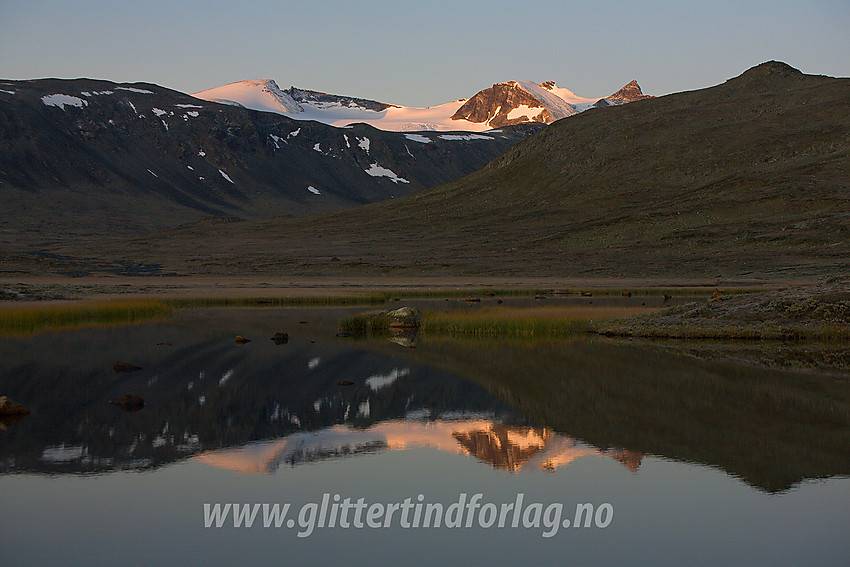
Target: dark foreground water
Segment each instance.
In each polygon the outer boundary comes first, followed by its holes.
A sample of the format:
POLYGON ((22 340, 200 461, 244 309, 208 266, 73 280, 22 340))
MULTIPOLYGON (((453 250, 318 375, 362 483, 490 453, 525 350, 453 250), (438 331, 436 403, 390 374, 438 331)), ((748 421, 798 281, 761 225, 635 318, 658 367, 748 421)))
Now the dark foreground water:
POLYGON ((691 357, 674 347, 587 339, 554 342, 423 340, 410 349, 406 338, 359 340, 335 337, 335 321, 350 310, 268 310, 181 311, 173 321, 136 326, 43 333, 32 337, 0 339, 0 392, 28 407, 33 413, 19 422, 5 422, 0 433, 0 557, 8 565, 178 564, 183 565, 307 564, 396 565, 401 564, 752 565, 847 565, 850 552, 850 385, 846 377, 774 370, 691 357), (144 397, 143 409, 111 403, 126 393, 144 397), (137 372, 114 373, 116 360, 141 366, 137 372), (269 340, 279 330, 290 334, 286 345, 269 340), (236 334, 253 340, 239 347, 236 334))

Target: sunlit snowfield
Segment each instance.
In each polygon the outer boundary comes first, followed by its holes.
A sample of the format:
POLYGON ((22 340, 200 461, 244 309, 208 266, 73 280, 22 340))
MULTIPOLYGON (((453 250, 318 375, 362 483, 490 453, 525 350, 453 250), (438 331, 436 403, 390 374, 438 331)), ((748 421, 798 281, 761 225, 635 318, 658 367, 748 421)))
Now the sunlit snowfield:
POLYGON ((132 563, 197 565, 278 562, 373 564, 516 563, 534 559, 543 564, 846 564, 850 502, 846 376, 776 370, 697 358, 667 347, 576 336, 540 339, 490 340, 424 336, 409 341, 337 337, 337 321, 364 308, 180 310, 158 321, 126 326, 56 330, 0 339, 0 392, 30 408, 31 415, 0 430, 0 485, 5 505, 0 524, 0 547, 9 563, 92 565, 124 558, 132 563), (426 525, 413 506, 403 522, 400 508, 386 527, 368 527, 365 508, 356 528, 352 509, 345 529, 332 505, 346 500, 384 507, 405 502, 449 506, 481 494, 470 528, 464 515, 458 527, 426 525), (250 528, 230 514, 212 521, 203 505, 260 506, 250 528), (501 528, 479 512, 516 503, 521 493, 523 514, 512 528, 512 510, 501 528), (263 504, 290 505, 292 524, 265 527, 263 504), (577 504, 590 504, 596 512, 588 527, 572 525, 577 504), (143 409, 111 403, 124 394, 138 394, 146 400, 143 409), (142 367, 134 372, 114 372, 117 360, 142 367), (317 518, 324 498, 327 504, 323 525, 317 518), (287 342, 269 340, 285 330, 287 342), (237 334, 252 341, 237 345, 237 334))

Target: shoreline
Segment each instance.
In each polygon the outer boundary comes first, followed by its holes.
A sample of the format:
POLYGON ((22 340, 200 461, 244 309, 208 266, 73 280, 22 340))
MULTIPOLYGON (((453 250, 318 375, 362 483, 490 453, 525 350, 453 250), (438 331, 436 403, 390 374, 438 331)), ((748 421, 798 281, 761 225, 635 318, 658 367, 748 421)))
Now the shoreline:
POLYGON ((755 290, 771 288, 780 285, 816 285, 814 281, 784 282, 738 279, 653 278, 596 278, 433 276, 411 277, 391 276, 349 277, 283 276, 275 277, 253 276, 103 277, 71 277, 46 275, 24 277, 0 276, 0 292, 6 291, 12 300, 0 301, 0 307, 23 303, 14 299, 18 293, 26 303, 91 299, 170 298, 204 297, 223 298, 248 297, 280 297, 354 295, 377 293, 454 292, 488 290, 536 291, 540 290, 567 291, 619 290, 670 291, 698 288, 708 291, 721 287, 745 288, 755 290))

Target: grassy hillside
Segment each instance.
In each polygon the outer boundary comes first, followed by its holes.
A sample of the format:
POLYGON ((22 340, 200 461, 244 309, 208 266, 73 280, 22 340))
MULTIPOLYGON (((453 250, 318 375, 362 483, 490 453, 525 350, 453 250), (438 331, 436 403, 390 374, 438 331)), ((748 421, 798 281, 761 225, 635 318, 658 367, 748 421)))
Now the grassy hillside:
POLYGON ((850 80, 806 75, 781 63, 768 61, 719 86, 586 112, 554 123, 473 174, 452 183, 391 201, 303 219, 275 219, 213 227, 197 225, 161 234, 152 239, 91 248, 66 247, 62 254, 105 259, 98 267, 105 270, 132 251, 134 258, 161 265, 166 273, 358 273, 536 275, 627 277, 689 276, 693 277, 824 278, 850 269, 850 80))

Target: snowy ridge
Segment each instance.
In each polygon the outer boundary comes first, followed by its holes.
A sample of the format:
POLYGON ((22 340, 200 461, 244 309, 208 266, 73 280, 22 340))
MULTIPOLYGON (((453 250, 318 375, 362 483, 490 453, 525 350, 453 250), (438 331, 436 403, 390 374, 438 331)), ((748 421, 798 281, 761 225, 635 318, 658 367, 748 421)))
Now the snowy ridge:
POLYGON ((458 131, 481 132, 502 126, 507 119, 510 123, 537 122, 550 122, 573 115, 591 108, 604 97, 592 98, 581 97, 568 89, 559 87, 552 81, 538 84, 532 81, 511 81, 494 85, 512 89, 527 102, 510 104, 505 101, 481 100, 482 94, 493 89, 485 89, 469 99, 465 98, 430 107, 409 107, 338 95, 333 95, 291 87, 283 91, 272 79, 237 82, 192 94, 198 99, 236 105, 255 110, 279 113, 298 120, 311 120, 342 128, 353 123, 365 123, 383 130, 411 132, 432 131, 458 131), (475 98, 480 104, 489 105, 487 116, 470 119, 459 115, 459 110, 475 98))
POLYGON ((590 108, 601 99, 598 98, 590 98, 582 97, 570 90, 565 88, 559 87, 553 81, 549 81, 537 85, 542 89, 547 91, 573 106, 579 113, 590 108))
POLYGON ((240 106, 254 110, 273 112, 289 115, 303 112, 301 105, 280 89, 273 79, 241 81, 197 93, 192 96, 205 100, 240 106))
MULTIPOLYGON (((422 108, 380 104, 373 101, 354 102, 360 100, 349 97, 335 97, 340 100, 321 100, 319 96, 303 96, 303 93, 315 93, 294 88, 288 89, 299 94, 300 102, 279 88, 273 80, 252 80, 234 83, 192 94, 197 98, 208 101, 241 106, 250 109, 283 114, 293 119, 318 121, 332 126, 341 127, 354 123, 366 123, 382 130, 395 131, 451 131, 455 130, 476 131, 488 130, 488 125, 450 119, 465 100, 459 100, 432 107, 422 108)), ((334 95, 323 96, 332 99, 334 95)))
POLYGON ((556 120, 576 114, 578 111, 576 107, 564 100, 555 92, 544 88, 538 84, 531 81, 518 82, 518 84, 535 98, 541 102, 546 109, 550 111, 556 120))

